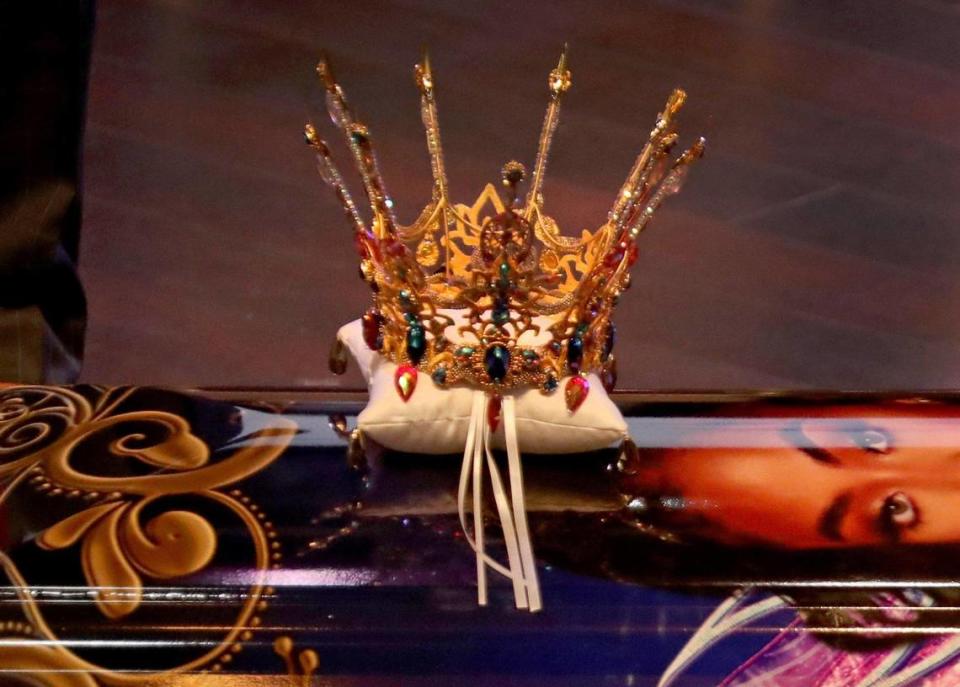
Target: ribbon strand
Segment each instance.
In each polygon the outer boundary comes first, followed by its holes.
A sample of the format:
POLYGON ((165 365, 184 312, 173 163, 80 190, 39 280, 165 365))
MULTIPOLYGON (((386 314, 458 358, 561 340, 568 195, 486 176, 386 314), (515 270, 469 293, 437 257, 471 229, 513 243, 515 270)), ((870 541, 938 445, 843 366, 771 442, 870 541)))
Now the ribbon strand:
POLYGON ((491 430, 486 421, 486 409, 490 400, 484 392, 477 390, 474 395, 458 490, 458 509, 460 521, 467 541, 477 554, 478 604, 487 604, 487 566, 512 580, 516 607, 536 612, 542 608, 540 590, 527 519, 519 447, 517 437, 514 398, 507 395, 503 400, 503 420, 508 458, 509 494, 505 486, 491 447, 491 430), (486 553, 483 518, 483 468, 485 464, 488 472, 507 550, 508 566, 501 564, 486 553), (473 531, 472 536, 468 526, 467 509, 467 494, 472 491, 473 531))
POLYGON ((526 585, 530 612, 536 612, 542 608, 537 570, 532 547, 526 510, 525 497, 516 424, 515 399, 511 396, 506 396, 503 400, 503 420, 506 444, 517 541, 520 552, 522 575, 526 585))

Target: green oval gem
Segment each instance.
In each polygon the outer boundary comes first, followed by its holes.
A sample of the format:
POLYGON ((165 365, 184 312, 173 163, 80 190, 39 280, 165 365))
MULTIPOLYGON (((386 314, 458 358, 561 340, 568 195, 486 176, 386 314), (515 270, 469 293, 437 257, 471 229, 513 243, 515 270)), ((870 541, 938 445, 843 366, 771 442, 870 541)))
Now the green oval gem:
POLYGON ((473 355, 475 349, 470 346, 460 346, 456 351, 456 355, 459 357, 469 357, 473 355))
POLYGON ((413 365, 417 365, 423 357, 426 351, 426 339, 424 329, 419 324, 414 324, 408 328, 406 341, 407 345, 407 354, 413 365))
POLYGON ((510 287, 510 268, 508 263, 501 263, 499 270, 499 276, 496 282, 497 288, 505 290, 510 287))

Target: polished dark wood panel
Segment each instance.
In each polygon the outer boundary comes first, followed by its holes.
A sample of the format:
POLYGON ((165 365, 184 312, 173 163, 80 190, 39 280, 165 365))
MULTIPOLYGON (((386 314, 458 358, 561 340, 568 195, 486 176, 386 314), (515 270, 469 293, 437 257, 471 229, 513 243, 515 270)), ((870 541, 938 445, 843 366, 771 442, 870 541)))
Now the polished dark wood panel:
POLYGON ((338 324, 358 316, 367 302, 345 225, 300 139, 308 116, 326 125, 312 67, 322 47, 332 52, 352 100, 375 132, 385 172, 405 222, 413 218, 429 193, 430 179, 411 71, 422 44, 431 46, 452 188, 459 199, 471 200, 507 159, 531 159, 546 99, 545 77, 564 41, 570 42, 574 87, 568 94, 545 192, 549 208, 568 233, 599 224, 670 87, 682 84, 690 93, 681 131, 707 135, 710 149, 682 195, 665 207, 643 240, 634 287, 620 308, 620 367, 623 386, 651 388, 770 387, 955 387, 960 385, 960 277, 955 267, 960 246, 960 4, 933 0, 750 2, 668 0, 642 3, 353 1, 308 3, 243 0, 100 0, 86 151, 86 211, 81 264, 91 303, 86 379, 181 384, 358 385, 355 375, 336 380, 326 370, 326 350, 338 324))

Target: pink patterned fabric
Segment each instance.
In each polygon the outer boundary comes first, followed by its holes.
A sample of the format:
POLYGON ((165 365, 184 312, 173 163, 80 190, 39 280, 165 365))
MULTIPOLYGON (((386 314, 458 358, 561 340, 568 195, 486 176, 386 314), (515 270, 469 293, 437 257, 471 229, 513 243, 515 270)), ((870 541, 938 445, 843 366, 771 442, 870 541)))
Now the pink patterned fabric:
MULTIPOLYGON (((721 687, 859 687, 885 660, 903 652, 903 647, 869 652, 846 651, 830 646, 807 632, 799 619, 782 631, 762 649, 735 670, 721 683, 721 687)), ((899 664, 894 663, 883 675, 894 684, 928 687, 957 687, 960 683, 960 643, 957 635, 942 635, 924 640, 906 652, 899 664), (913 678, 907 676, 907 671, 929 659, 933 665, 913 678), (903 676, 906 681, 900 682, 896 677, 903 676)))

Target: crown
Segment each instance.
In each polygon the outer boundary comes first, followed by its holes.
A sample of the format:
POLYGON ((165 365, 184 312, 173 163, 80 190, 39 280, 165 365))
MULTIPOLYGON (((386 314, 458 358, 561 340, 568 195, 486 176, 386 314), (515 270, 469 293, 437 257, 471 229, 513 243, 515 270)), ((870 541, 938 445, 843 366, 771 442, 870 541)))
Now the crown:
MULTIPOLYGON (((564 390, 567 407, 575 412, 591 390, 586 373, 595 372, 609 391, 616 382, 614 306, 630 284, 629 270, 637 258, 636 240, 664 199, 678 191, 690 165, 704 153, 702 137, 672 162, 671 153, 679 135, 674 131, 676 115, 687 98, 683 90, 673 90, 602 226, 594 232, 584 230, 579 238, 563 236, 553 218, 544 212, 543 186, 549 152, 559 118, 562 97, 572 84, 565 51, 548 78, 549 100, 527 193, 522 199, 519 190, 528 173, 522 164, 512 160, 501 169, 504 197, 489 183, 472 206, 450 203, 439 125, 434 78, 427 55, 414 69, 433 178, 432 198, 411 226, 400 225, 381 176, 368 127, 356 119, 325 57, 317 66, 331 120, 344 137, 360 176, 372 218, 365 222, 316 128, 307 123, 304 138, 316 154, 319 174, 335 194, 353 230, 362 276, 373 292, 373 306, 361 317, 365 345, 397 364, 395 387, 405 402, 415 391, 419 369, 440 386, 467 384, 498 394, 511 388, 538 387, 545 393, 555 392, 562 377, 569 376, 564 390)), ((342 372, 347 361, 342 347, 334 347, 330 368, 342 372)))

